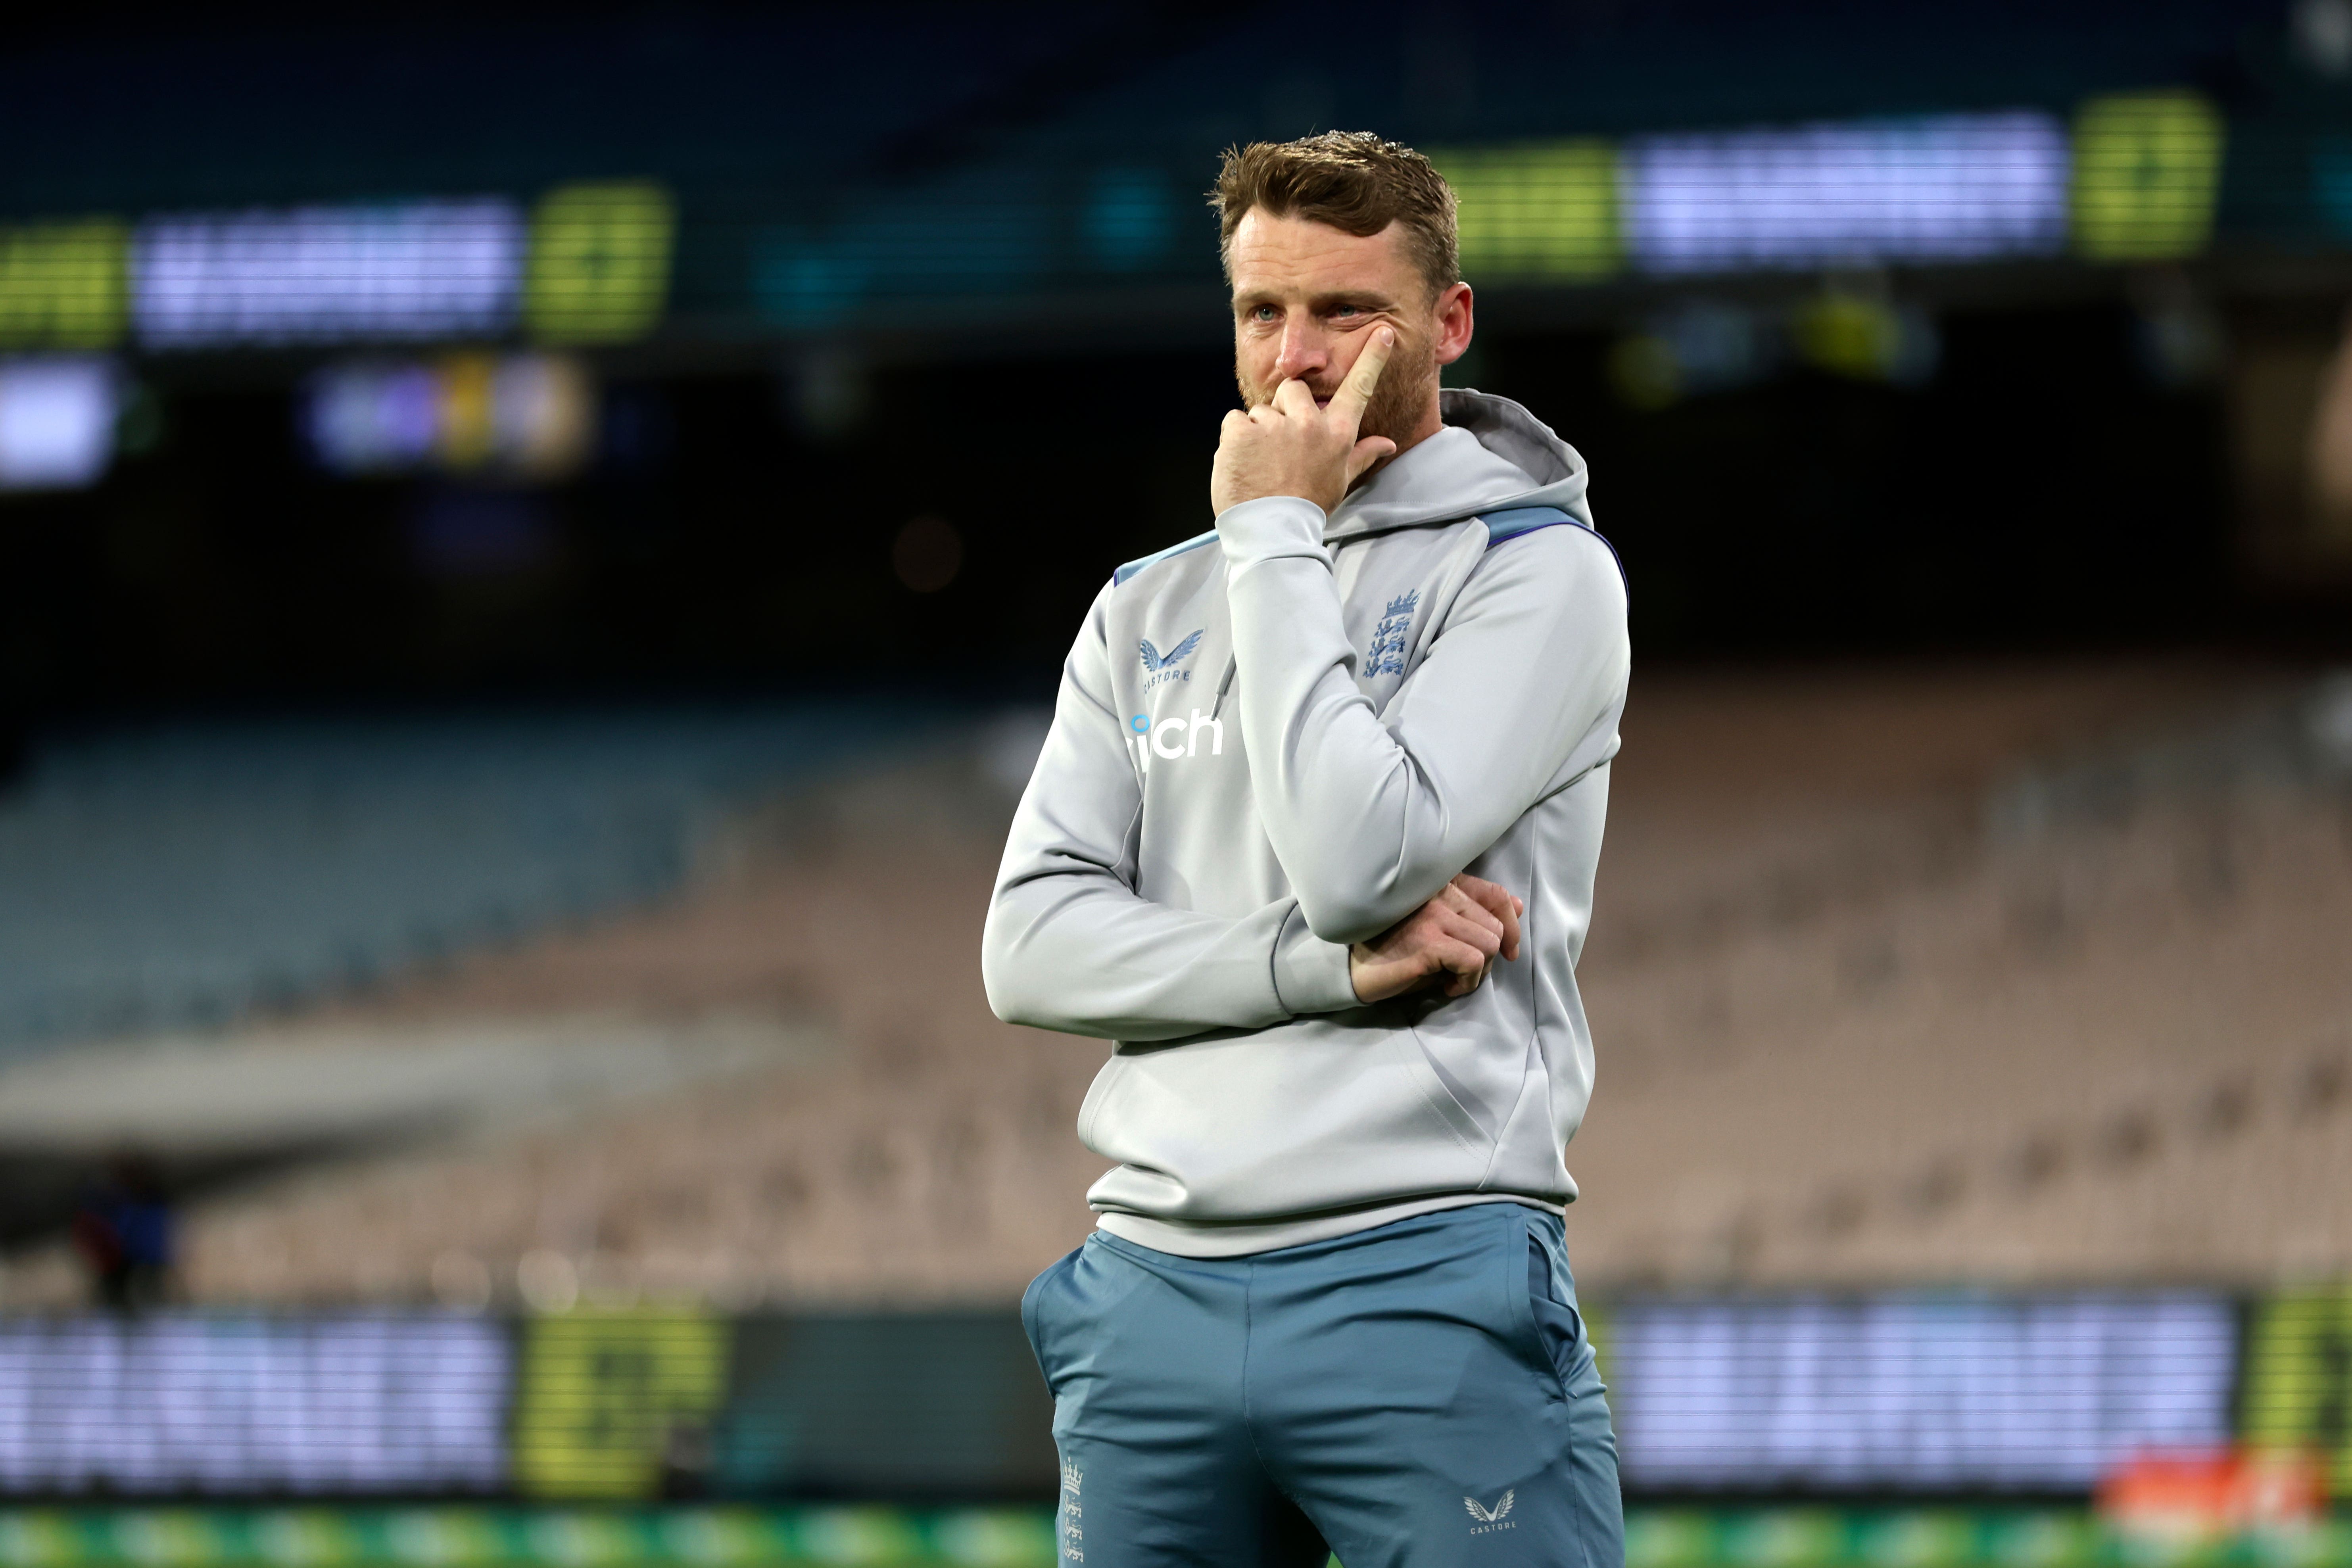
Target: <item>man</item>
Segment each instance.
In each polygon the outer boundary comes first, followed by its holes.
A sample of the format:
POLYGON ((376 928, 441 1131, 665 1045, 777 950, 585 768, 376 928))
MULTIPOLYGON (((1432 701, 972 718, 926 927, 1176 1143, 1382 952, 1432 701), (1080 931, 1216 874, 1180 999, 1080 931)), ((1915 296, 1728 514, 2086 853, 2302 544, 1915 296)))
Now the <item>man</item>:
POLYGON ((1054 724, 1014 822, 983 939, 989 996, 1005 1019, 1118 1041, 1079 1112, 1080 1138, 1116 1165, 1088 1193, 1099 1230, 1029 1287, 1023 1316, 1056 1401, 1064 1560, 1102 1567, 1320 1564, 1326 1542, 1349 1568, 1481 1563, 1618 1568, 1622 1552, 1613 1437, 1562 1248, 1561 1207, 1576 1194, 1562 1153, 1587 1105, 1593 1059, 1573 972, 1585 931, 1630 658, 1622 580, 1591 521, 1582 459, 1517 404, 1437 384, 1472 340, 1473 296, 1456 271, 1453 195, 1425 158, 1370 135, 1334 133, 1228 153, 1217 188, 1244 411, 1227 416, 1211 476, 1215 531, 1119 570, 1096 600, 1066 664, 1054 724))

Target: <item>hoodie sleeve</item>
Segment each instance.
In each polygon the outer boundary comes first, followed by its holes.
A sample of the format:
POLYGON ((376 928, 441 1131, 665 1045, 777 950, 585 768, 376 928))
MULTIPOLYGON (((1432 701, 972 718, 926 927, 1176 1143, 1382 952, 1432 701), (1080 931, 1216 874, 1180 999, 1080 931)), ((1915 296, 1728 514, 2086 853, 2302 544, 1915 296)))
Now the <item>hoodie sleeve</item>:
POLYGON ((983 979, 992 1007, 1005 1021, 1129 1042, 1172 1039, 1217 1028, 1260 1029, 1296 1016, 1355 1006, 1346 948, 1316 938, 1295 899, 1284 899, 1233 920, 1154 903, 1135 892, 1141 790, 1115 707, 1106 638, 1106 587, 1066 664, 1051 731, 1017 810, 987 917, 982 943, 983 979))
POLYGON ((1216 521, 1226 558, 1243 725, 1254 792, 1269 840, 1316 934, 1337 943, 1362 940, 1395 923, 1485 852, 1554 784, 1610 757, 1631 661, 1622 581, 1607 545, 1583 527, 1549 527, 1490 548, 1434 630, 1428 654, 1381 714, 1358 688, 1319 508, 1297 497, 1267 497, 1232 507, 1216 521))

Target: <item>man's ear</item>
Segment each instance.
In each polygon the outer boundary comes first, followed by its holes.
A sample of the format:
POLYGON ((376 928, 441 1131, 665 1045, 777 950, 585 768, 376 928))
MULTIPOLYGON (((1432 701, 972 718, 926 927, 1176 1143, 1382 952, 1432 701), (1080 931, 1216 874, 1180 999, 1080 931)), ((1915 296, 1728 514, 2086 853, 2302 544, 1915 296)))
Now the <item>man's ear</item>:
POLYGON ((1475 330, 1473 292, 1467 282, 1456 282, 1440 293, 1433 309, 1433 345, 1437 364, 1450 364, 1460 359, 1469 347, 1475 330))

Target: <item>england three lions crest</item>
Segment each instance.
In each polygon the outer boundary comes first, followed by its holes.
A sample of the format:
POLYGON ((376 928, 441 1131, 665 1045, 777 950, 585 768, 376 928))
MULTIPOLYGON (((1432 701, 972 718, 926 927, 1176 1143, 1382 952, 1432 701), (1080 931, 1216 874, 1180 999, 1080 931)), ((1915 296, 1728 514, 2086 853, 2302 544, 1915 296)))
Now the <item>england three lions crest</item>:
POLYGON ((1412 625, 1418 605, 1418 589, 1401 595, 1387 603, 1366 655, 1362 672, 1369 679, 1403 673, 1412 625))

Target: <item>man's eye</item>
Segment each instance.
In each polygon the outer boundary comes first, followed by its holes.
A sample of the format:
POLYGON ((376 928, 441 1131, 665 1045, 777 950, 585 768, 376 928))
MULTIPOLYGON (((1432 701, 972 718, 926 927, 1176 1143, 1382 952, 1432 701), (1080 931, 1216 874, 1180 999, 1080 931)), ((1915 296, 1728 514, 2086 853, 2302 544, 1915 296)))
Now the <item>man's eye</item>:
POLYGON ((1267 305, 1262 305, 1253 309, 1250 313, 1250 318, 1254 321, 1263 322, 1271 321, 1276 318, 1276 309, 1267 305))
POLYGON ((1334 308, 1333 312, 1334 316, 1341 318, 1348 318, 1360 313, 1357 307, 1350 305, 1340 305, 1334 308))

